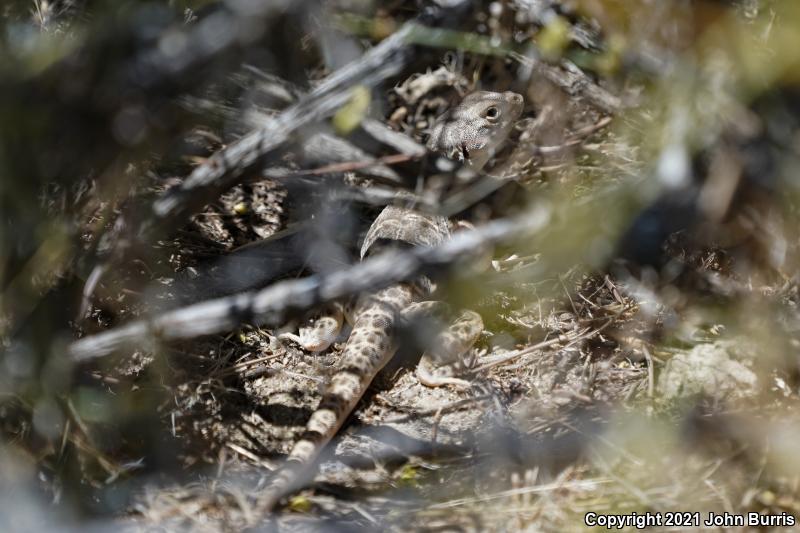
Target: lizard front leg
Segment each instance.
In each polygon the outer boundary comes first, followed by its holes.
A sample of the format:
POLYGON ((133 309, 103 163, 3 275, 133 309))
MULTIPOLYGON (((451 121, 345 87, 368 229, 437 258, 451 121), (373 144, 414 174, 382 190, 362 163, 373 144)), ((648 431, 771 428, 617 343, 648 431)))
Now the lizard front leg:
MULTIPOLYGON (((448 385, 453 385, 462 388, 468 388, 472 385, 468 381, 447 375, 438 374, 437 371, 460 361, 461 357, 471 349, 483 329, 483 322, 480 315, 470 310, 463 310, 448 327, 436 333, 426 346, 426 350, 417 366, 415 373, 419 382, 428 387, 436 387, 448 385)), ((403 310, 402 319, 409 322, 417 321, 427 318, 434 318, 441 319, 452 315, 449 304, 439 301, 425 301, 413 303, 403 310)))
POLYGON ((313 315, 304 321, 298 329, 298 334, 289 332, 278 335, 281 340, 287 339, 297 343, 306 350, 312 352, 322 352, 337 340, 341 332, 344 321, 344 310, 342 304, 335 303, 328 306, 320 312, 313 315))

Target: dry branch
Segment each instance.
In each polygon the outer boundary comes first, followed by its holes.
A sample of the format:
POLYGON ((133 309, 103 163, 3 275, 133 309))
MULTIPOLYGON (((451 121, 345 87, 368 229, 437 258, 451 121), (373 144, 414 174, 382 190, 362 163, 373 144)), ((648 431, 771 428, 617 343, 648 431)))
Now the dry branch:
POLYGON ((305 310, 317 305, 369 290, 378 288, 422 274, 436 275, 451 266, 459 259, 472 254, 490 244, 534 233, 542 229, 549 221, 549 211, 538 207, 523 217, 494 221, 478 229, 459 233, 441 246, 400 251, 392 250, 343 270, 327 275, 313 276, 298 280, 280 282, 260 291, 221 298, 164 313, 149 320, 142 320, 76 341, 68 349, 68 355, 73 359, 80 361, 107 355, 127 345, 150 342, 156 339, 166 341, 190 338, 232 330, 244 322, 259 325, 279 325, 289 312, 305 310))

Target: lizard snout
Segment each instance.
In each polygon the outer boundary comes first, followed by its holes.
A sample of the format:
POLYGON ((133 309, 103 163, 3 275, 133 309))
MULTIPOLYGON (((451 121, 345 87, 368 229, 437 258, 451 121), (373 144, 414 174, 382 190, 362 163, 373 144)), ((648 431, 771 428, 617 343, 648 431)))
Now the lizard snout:
POLYGON ((503 94, 507 101, 517 105, 523 105, 523 97, 519 94, 511 91, 507 91, 503 94))

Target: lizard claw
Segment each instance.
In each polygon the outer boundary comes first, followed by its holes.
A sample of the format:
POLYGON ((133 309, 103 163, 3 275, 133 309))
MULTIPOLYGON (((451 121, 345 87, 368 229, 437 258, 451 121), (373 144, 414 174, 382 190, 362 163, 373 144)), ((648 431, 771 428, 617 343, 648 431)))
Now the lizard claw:
POLYGON ((470 389, 473 385, 468 381, 450 376, 436 375, 431 369, 431 362, 426 353, 421 359, 416 369, 415 374, 419 382, 426 387, 433 388, 451 385, 460 389, 470 389))

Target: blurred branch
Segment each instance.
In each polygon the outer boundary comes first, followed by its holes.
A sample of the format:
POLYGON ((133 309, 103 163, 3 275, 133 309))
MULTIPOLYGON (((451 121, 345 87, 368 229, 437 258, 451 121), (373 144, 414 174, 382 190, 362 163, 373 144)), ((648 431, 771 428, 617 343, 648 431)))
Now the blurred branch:
POLYGON ((184 219, 192 212, 235 184, 246 174, 259 171, 265 160, 274 155, 303 127, 330 115, 345 103, 351 97, 351 90, 356 84, 374 85, 399 72, 411 57, 408 37, 415 27, 416 23, 407 23, 401 29, 366 53, 363 57, 330 75, 308 95, 276 116, 269 118, 264 125, 213 156, 204 164, 199 167, 178 187, 171 190, 153 203, 151 211, 152 219, 148 221, 140 236, 146 240, 159 228, 171 226, 175 221, 184 219))
POLYGON ((421 274, 433 275, 449 268, 458 260, 471 255, 491 244, 534 234, 546 226, 550 218, 550 212, 540 207, 518 218, 497 220, 473 231, 460 232, 441 246, 430 248, 415 248, 403 251, 390 251, 333 274, 277 283, 263 290, 209 301, 162 314, 150 320, 139 320, 124 326, 75 341, 68 349, 69 357, 80 361, 107 355, 126 345, 150 342, 155 339, 167 341, 190 338, 232 330, 243 323, 279 325, 289 312, 306 310, 317 305, 412 278, 421 274))

